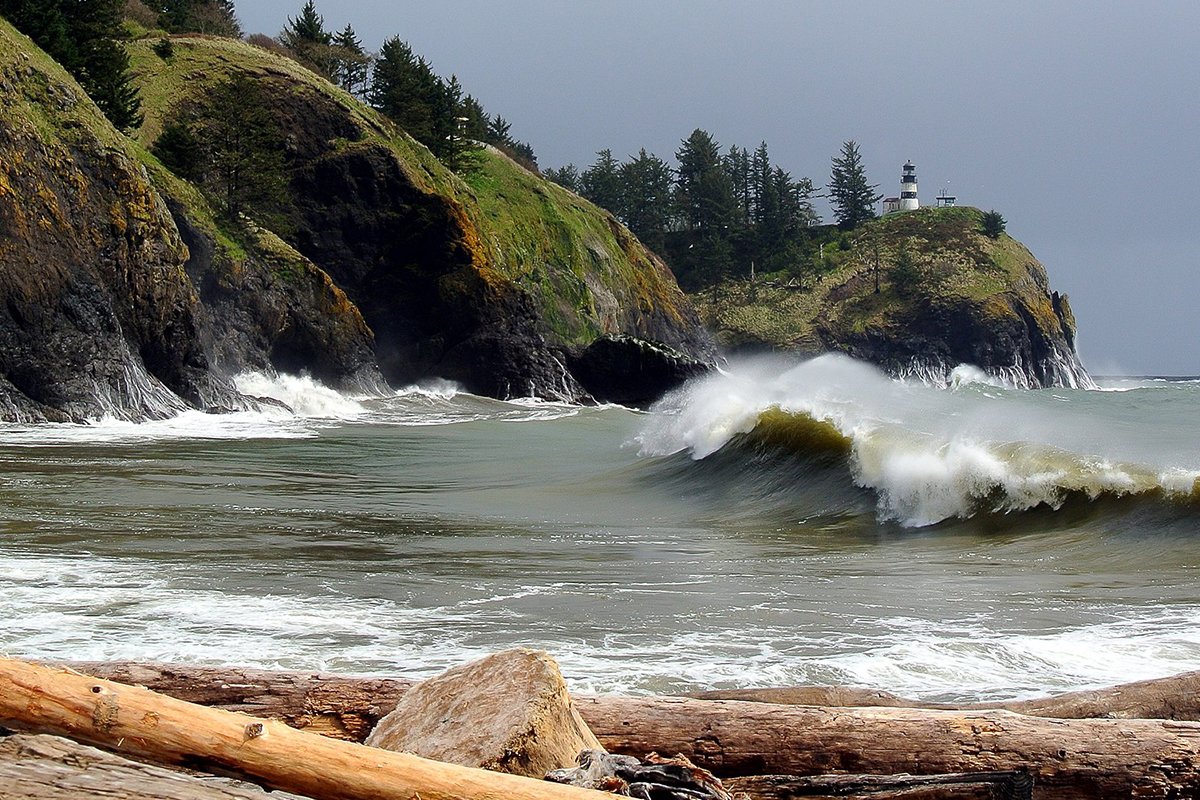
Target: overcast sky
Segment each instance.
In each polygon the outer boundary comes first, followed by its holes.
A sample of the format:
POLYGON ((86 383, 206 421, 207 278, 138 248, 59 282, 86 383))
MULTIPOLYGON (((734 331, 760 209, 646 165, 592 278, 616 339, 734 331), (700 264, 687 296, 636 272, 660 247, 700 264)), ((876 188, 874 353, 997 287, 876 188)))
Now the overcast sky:
MULTIPOLYGON (((405 39, 443 75, 454 74, 489 110, 510 120, 514 137, 531 142, 542 166, 589 165, 605 146, 623 159, 643 147, 668 159, 694 127, 709 130, 722 145, 754 146, 766 139, 775 163, 822 186, 843 140, 858 140, 871 178, 887 194, 897 194, 900 166, 910 158, 917 167, 922 203, 930 204, 943 187, 965 204, 1001 211, 1014 234, 1047 266, 1053 288, 1069 295, 1077 315, 1083 362, 1096 374, 1200 374, 1200 276, 1197 188, 1200 169, 1200 4, 1189 2, 852 2, 645 0, 442 0, 436 4, 379 0, 316 0, 330 30, 351 23, 371 50, 392 34, 405 39)), ((237 0, 239 17, 246 32, 278 33, 303 0, 237 0)))

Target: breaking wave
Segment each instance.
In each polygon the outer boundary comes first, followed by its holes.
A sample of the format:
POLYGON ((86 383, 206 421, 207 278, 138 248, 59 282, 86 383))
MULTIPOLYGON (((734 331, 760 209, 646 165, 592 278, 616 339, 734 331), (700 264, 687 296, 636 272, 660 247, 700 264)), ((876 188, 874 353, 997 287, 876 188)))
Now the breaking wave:
MULTIPOLYGON (((953 371, 948 390, 921 382, 892 380, 872 367, 843 356, 828 355, 797 364, 771 359, 748 362, 687 386, 662 400, 637 438, 643 455, 656 456, 685 452, 698 461, 720 453, 726 458, 744 459, 746 451, 766 447, 809 465, 836 462, 846 490, 851 484, 874 492, 879 519, 914 528, 982 514, 1059 508, 1072 499, 1145 496, 1186 501, 1199 495, 1200 461, 1186 410, 1164 408, 1161 414, 1147 418, 1143 402, 1134 416, 1119 404, 1091 402, 1092 392, 1077 390, 1020 391, 967 366, 953 371)), ((811 479, 810 471, 796 477, 811 479)))

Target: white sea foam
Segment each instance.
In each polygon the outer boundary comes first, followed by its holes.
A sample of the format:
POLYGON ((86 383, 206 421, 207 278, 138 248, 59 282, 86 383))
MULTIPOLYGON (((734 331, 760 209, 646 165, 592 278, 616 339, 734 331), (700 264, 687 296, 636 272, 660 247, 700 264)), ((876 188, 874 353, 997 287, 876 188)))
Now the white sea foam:
POLYGON ((360 401, 366 398, 353 398, 324 385, 310 377, 281 374, 272 376, 256 372, 241 373, 233 379, 239 392, 252 397, 265 397, 281 402, 297 416, 308 418, 348 420, 359 418, 366 412, 360 401))
MULTIPOLYGON (((1120 617, 1038 633, 1006 631, 993 626, 996 620, 893 618, 873 619, 874 633, 865 637, 852 626, 825 630, 766 624, 730 626, 713 617, 700 625, 658 629, 635 626, 598 633, 526 615, 567 600, 581 588, 560 582, 526 587, 461 587, 444 604, 424 606, 389 600, 302 593, 263 594, 209 585, 183 563, 152 569, 136 559, 15 555, 0 550, 0 615, 7 621, 0 633, 0 651, 14 656, 95 660, 124 659, 330 670, 385 675, 425 676, 483 655, 507 644, 544 648, 556 657, 574 691, 647 693, 734 686, 857 684, 928 699, 995 699, 1020 697, 1166 675, 1193 668, 1200 658, 1200 607, 1193 605, 1125 610, 1120 617), (536 605, 514 605, 533 596, 536 605)), ((625 590, 636 602, 637 590, 625 590)))

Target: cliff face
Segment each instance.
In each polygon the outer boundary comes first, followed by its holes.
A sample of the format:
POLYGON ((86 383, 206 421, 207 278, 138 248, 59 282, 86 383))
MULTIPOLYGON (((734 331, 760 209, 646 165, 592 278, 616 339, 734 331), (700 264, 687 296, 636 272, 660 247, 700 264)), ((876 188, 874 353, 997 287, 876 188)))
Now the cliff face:
POLYGON ((31 420, 73 420, 106 416, 137 418, 174 413, 187 407, 230 408, 247 406, 229 382, 230 375, 247 368, 308 370, 335 384, 378 382, 369 330, 356 310, 324 274, 292 249, 252 226, 224 231, 195 190, 167 172, 133 142, 116 132, 71 78, 27 40, 0 19, 0 298, 0 417, 31 420))
POLYGON ((1091 386, 1075 350, 1075 321, 1067 298, 1050 289, 1045 269, 1023 245, 1005 234, 994 240, 979 233, 980 211, 969 208, 933 209, 890 215, 859 228, 839 267, 803 289, 785 284, 727 286, 704 294, 700 301, 717 330, 720 341, 731 348, 769 348, 811 353, 835 350, 872 362, 897 375, 914 375, 944 383, 959 364, 972 364, 1019 387, 1091 386))
POLYGON ((232 394, 210 378, 206 356, 199 344, 199 302, 183 268, 188 256, 170 215, 129 144, 112 129, 75 83, 0 19, 0 401, 3 417, 28 420, 67 419, 111 413, 149 414, 183 406, 179 397, 199 406, 222 402, 232 394))
POLYGON ((706 363, 714 357, 711 342, 669 270, 605 212, 528 172, 494 150, 484 150, 465 180, 451 173, 418 144, 365 106, 294 64, 236 40, 175 37, 173 57, 167 62, 155 55, 146 41, 132 51, 147 111, 139 139, 149 147, 177 107, 198 101, 219 81, 239 72, 269 85, 270 111, 288 141, 291 208, 283 239, 326 272, 360 310, 374 334, 375 350, 384 375, 395 385, 435 376, 460 381, 471 391, 499 397, 533 395, 566 399, 609 394, 603 384, 582 385, 571 369, 575 358, 599 339, 624 335, 651 340, 679 351, 672 356, 706 363))

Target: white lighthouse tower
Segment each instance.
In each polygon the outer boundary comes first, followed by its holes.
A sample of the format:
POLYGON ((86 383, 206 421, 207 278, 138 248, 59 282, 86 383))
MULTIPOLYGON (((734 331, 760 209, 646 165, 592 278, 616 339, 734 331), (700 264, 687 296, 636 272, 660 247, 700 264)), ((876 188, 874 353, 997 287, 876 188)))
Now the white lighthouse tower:
POLYGON ((904 165, 900 181, 901 187, 899 206, 899 211, 910 211, 919 209, 919 202, 917 194, 918 181, 915 172, 915 166, 909 161, 904 165))

